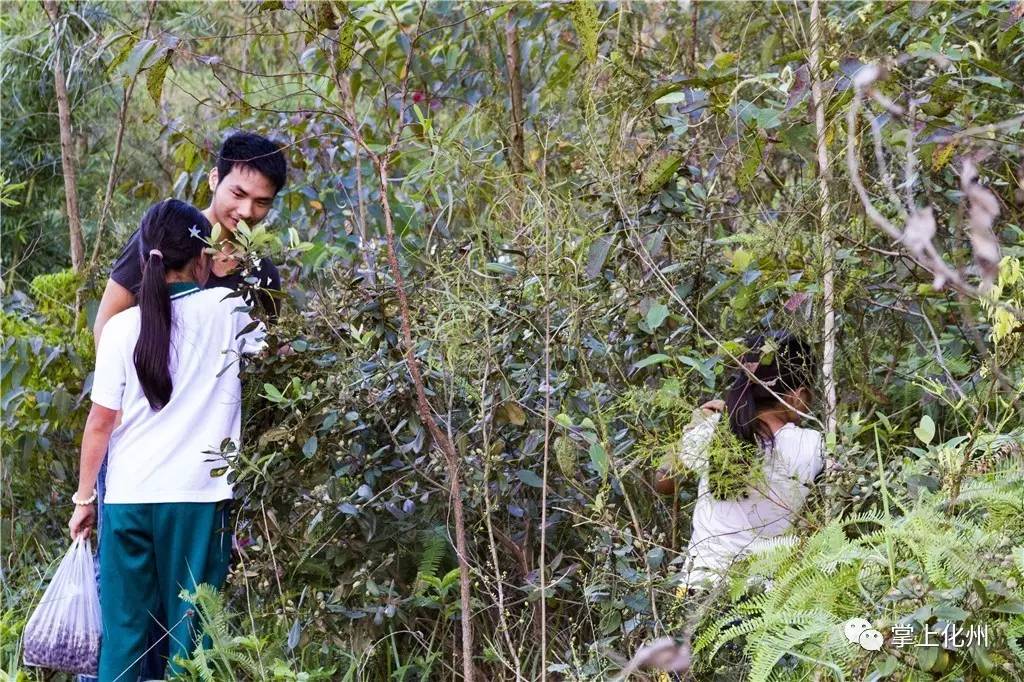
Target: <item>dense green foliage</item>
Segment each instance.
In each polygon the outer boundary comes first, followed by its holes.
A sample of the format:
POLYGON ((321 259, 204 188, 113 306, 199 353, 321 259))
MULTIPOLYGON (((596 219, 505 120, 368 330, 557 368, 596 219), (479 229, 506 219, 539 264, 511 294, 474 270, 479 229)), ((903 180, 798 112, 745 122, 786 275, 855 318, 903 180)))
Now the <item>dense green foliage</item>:
MULTIPOLYGON (((809 4, 689 3, 253 2, 65 3, 81 194, 86 244, 95 241, 123 91, 135 81, 98 268, 69 272, 49 53, 54 38, 39 6, 12 2, 3 7, 3 482, 0 668, 14 679, 44 679, 20 667, 19 634, 65 543, 91 364, 89 322, 109 263, 150 201, 172 194, 205 207, 210 154, 226 129, 251 129, 285 141, 292 172, 257 245, 281 263, 288 301, 271 339, 295 352, 270 356, 246 368, 245 443, 235 457, 239 554, 224 595, 193 595, 215 646, 187 663, 188 679, 453 679, 461 674, 459 581, 449 469, 420 416, 408 367, 395 274, 386 260, 384 199, 373 160, 398 130, 397 152, 388 157, 388 193, 410 312, 409 326, 431 409, 457 451, 465 510, 477 679, 607 679, 644 643, 694 622, 696 679, 1021 679, 1024 674, 1024 328, 1024 133, 1019 118, 1024 84, 1024 24, 1019 1, 825 3, 822 70, 831 188, 827 227, 821 223, 809 70, 809 4), (693 599, 678 588, 697 483, 685 480, 676 499, 653 493, 652 471, 677 442, 694 406, 720 394, 747 331, 783 326, 823 345, 826 245, 834 244, 838 430, 827 446, 838 467, 823 476, 792 537, 763 548, 719 591, 693 599), (1001 209, 993 229, 1003 249, 995 286, 981 295, 948 289, 866 217, 844 158, 858 67, 883 60, 889 68, 876 90, 911 114, 895 116, 873 98, 855 128, 856 161, 875 207, 902 229, 912 202, 935 209, 937 251, 974 286, 981 281, 960 174, 964 159, 975 160, 1001 209), (847 643, 841 624, 862 616, 880 630, 988 626, 988 643, 953 651, 887 644, 875 653, 847 643), (516 77, 520 80, 523 129, 517 127, 516 77)), ((725 489, 737 479, 734 443, 716 444, 725 489)))

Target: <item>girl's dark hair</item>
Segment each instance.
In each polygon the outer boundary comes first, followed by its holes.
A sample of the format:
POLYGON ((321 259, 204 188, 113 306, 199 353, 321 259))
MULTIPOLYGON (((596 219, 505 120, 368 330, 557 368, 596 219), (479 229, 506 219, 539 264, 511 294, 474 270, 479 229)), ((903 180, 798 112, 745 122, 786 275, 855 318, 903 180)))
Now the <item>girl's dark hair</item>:
POLYGON ((811 388, 816 374, 816 362, 812 347, 801 339, 787 332, 775 332, 753 335, 744 340, 749 350, 740 358, 744 368, 737 371, 733 376, 725 397, 731 430, 742 441, 756 445, 765 439, 770 440, 770 434, 764 434, 757 416, 759 410, 776 406, 781 402, 773 393, 780 396, 802 387, 811 388), (748 371, 765 385, 751 379, 748 371))
POLYGON ((134 351, 134 363, 141 386, 150 405, 155 410, 160 410, 169 402, 173 389, 169 366, 172 319, 172 307, 168 288, 165 278, 168 271, 180 270, 201 254, 211 233, 211 226, 200 211, 187 203, 172 198, 152 206, 144 215, 139 230, 140 257, 142 261, 142 282, 137 298, 141 320, 140 332, 134 351))

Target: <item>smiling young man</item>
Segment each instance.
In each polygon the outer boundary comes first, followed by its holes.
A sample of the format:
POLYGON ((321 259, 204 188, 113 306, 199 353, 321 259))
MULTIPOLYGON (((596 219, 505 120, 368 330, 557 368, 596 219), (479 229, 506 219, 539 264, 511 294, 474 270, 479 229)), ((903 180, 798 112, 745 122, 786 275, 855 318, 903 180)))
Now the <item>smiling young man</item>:
MULTIPOLYGON (((209 173, 208 182, 213 194, 210 205, 202 212, 212 225, 218 223, 227 231, 234 231, 241 220, 252 227, 267 215, 277 194, 286 182, 287 164, 279 146, 271 140, 253 133, 234 133, 223 142, 215 167, 209 173)), ((137 229, 130 238, 112 267, 93 325, 94 340, 97 344, 104 326, 110 318, 134 305, 141 281, 140 237, 137 229)), ((212 273, 205 287, 239 288, 243 282, 243 274, 233 259, 218 256, 213 259, 212 273)), ((275 265, 264 257, 255 272, 261 288, 280 290, 280 275, 275 265)), ((268 296, 262 298, 263 305, 273 312, 273 299, 268 296)))

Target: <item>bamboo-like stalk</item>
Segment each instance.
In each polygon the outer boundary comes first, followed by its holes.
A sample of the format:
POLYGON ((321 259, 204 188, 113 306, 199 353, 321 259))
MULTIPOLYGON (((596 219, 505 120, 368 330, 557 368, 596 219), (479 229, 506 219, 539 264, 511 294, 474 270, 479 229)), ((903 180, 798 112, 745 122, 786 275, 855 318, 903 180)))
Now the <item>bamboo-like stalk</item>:
POLYGON ((825 418, 826 436, 829 441, 834 440, 837 423, 837 402, 835 372, 836 329, 834 280, 835 258, 835 239, 831 224, 832 205, 829 191, 830 173, 827 151, 825 112, 821 81, 821 62, 822 20, 819 0, 813 0, 811 7, 811 48, 809 58, 809 66, 811 78, 811 90, 815 122, 818 169, 818 184, 821 197, 819 223, 821 233, 823 270, 822 279, 824 324, 822 370, 825 398, 825 418))

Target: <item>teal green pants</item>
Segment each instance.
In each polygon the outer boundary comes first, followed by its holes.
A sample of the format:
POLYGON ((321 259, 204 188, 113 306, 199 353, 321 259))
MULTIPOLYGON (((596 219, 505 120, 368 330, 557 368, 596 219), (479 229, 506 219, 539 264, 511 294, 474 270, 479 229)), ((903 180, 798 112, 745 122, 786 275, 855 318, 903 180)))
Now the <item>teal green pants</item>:
POLYGON ((230 560, 231 534, 228 524, 229 501, 208 503, 105 504, 103 508, 103 541, 100 547, 100 588, 103 631, 98 674, 99 682, 137 682, 145 655, 147 632, 153 622, 158 623, 159 631, 168 639, 170 673, 181 672, 173 663, 175 656, 189 657, 197 644, 198 617, 193 606, 178 597, 182 590, 194 591, 197 584, 207 583, 219 588, 224 585, 230 560))

